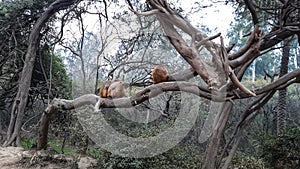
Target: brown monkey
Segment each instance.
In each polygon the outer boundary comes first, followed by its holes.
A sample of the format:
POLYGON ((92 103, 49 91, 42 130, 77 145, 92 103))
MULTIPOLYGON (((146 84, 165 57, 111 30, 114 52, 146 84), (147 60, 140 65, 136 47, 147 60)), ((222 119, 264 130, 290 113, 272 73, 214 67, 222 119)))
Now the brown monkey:
POLYGON ((107 96, 107 97, 112 99, 115 98, 121 98, 126 96, 125 91, 124 82, 120 80, 116 80, 114 81, 110 84, 110 85, 108 89, 107 96))
POLYGON ((167 71, 165 67, 162 65, 157 65, 152 72, 152 79, 154 84, 161 83, 159 82, 164 82, 168 81, 169 76, 167 71))
POLYGON ((101 98, 107 98, 108 94, 108 89, 112 82, 112 81, 109 80, 107 81, 100 86, 99 95, 101 98))

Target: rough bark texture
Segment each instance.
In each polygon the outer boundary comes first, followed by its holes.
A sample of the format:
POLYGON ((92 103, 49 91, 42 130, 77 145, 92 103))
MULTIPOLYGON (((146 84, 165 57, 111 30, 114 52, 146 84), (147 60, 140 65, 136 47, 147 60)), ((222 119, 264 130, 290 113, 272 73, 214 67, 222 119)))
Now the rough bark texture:
POLYGON ((217 123, 212 132, 212 135, 210 139, 209 138, 208 146, 206 150, 206 154, 204 159, 203 169, 216 169, 217 167, 217 159, 219 147, 222 136, 225 129, 226 124, 230 115, 233 105, 233 103, 228 101, 224 104, 222 109, 223 109, 222 113, 217 123))
POLYGON ((36 52, 39 46, 40 38, 40 32, 41 30, 52 15, 53 15, 58 11, 64 9, 70 5, 74 4, 78 0, 57 0, 50 5, 37 21, 34 26, 31 32, 29 39, 29 43, 27 51, 25 56, 25 60, 21 75, 19 79, 19 85, 17 94, 12 107, 10 124, 8 130, 7 134, 7 138, 3 145, 4 146, 8 146, 14 144, 21 147, 20 131, 24 114, 25 108, 27 102, 33 68, 36 56, 36 52))
MULTIPOLYGON (((284 88, 279 90, 279 94, 277 108, 277 133, 278 135, 282 133, 285 130, 286 126, 286 106, 287 88, 284 88)), ((282 53, 281 65, 280 70, 280 77, 288 73, 288 68, 289 56, 290 50, 289 41, 288 39, 283 41, 284 45, 282 53)))

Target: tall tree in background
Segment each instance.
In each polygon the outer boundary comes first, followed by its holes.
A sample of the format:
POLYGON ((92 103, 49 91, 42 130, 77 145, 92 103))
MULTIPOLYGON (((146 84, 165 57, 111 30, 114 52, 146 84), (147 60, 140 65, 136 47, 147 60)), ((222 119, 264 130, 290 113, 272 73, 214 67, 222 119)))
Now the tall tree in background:
MULTIPOLYGON (((287 114, 286 109, 287 101, 286 103, 287 92, 287 88, 284 88, 279 90, 278 102, 277 109, 277 133, 278 135, 282 133, 286 128, 286 120, 287 114)), ((285 39, 283 42, 282 56, 281 60, 281 64, 279 77, 281 77, 288 73, 288 66, 290 54, 290 39, 285 39)))

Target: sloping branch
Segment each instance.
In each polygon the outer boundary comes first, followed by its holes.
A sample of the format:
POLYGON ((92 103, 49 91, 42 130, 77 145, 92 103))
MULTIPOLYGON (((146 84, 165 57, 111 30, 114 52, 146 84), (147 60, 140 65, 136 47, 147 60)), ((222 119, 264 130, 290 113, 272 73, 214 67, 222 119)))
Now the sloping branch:
MULTIPOLYGON (((278 90, 284 87, 288 87, 288 85, 290 85, 294 83, 300 83, 300 68, 299 68, 295 70, 290 72, 274 81, 264 86, 260 87, 257 88, 252 90, 256 95, 260 95, 271 91, 274 90, 278 90)), ((236 91, 236 93, 234 97, 239 96, 239 98, 247 98, 250 96, 241 91, 236 91)), ((235 98, 234 98, 232 99, 237 99, 235 98)))
POLYGON ((251 14, 253 23, 253 25, 257 25, 259 22, 257 14, 254 6, 252 0, 246 0, 244 1, 246 6, 249 10, 251 14))
POLYGON ((242 47, 236 52, 232 54, 231 53, 228 57, 230 61, 231 60, 238 58, 240 56, 241 56, 249 50, 252 44, 256 41, 257 41, 257 34, 259 33, 259 29, 258 25, 255 25, 255 27, 251 34, 249 38, 243 47, 242 47))
MULTIPOLYGON (((223 169, 227 169, 237 149, 238 144, 239 144, 242 133, 245 127, 250 124, 251 120, 252 120, 256 117, 258 110, 266 104, 272 98, 276 91, 277 90, 272 90, 272 91, 265 93, 261 96, 255 100, 251 103, 247 105, 247 107, 241 116, 237 124, 236 125, 232 134, 228 141, 224 147, 225 147, 222 152, 221 157, 224 157, 225 153, 225 149, 226 151, 228 149, 231 144, 232 146, 232 147, 228 156, 226 159, 225 163, 222 168, 223 169)), ((221 161, 220 160, 219 163, 219 167, 221 163, 221 161)))

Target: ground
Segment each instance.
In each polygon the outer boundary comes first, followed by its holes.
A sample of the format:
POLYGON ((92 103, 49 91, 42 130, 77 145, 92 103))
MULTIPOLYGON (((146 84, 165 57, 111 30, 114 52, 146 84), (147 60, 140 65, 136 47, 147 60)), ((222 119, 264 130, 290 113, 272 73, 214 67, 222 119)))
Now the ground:
POLYGON ((37 152, 33 150, 25 150, 20 147, 0 147, 0 169, 38 169, 40 168, 45 169, 59 169, 64 168, 68 169, 69 168, 88 169, 95 168, 98 162, 94 159, 86 156, 77 155, 79 154, 73 155, 65 155, 52 153, 48 151, 39 151, 37 152))

